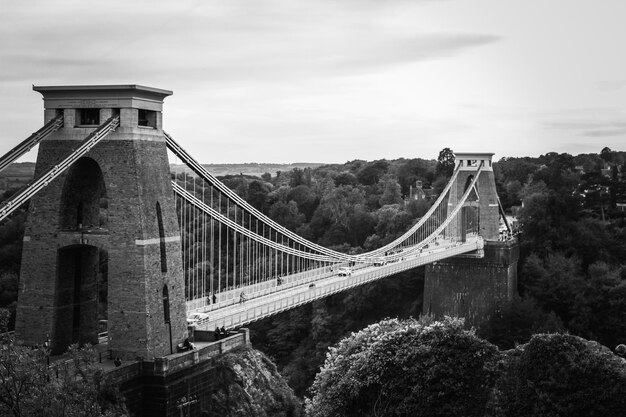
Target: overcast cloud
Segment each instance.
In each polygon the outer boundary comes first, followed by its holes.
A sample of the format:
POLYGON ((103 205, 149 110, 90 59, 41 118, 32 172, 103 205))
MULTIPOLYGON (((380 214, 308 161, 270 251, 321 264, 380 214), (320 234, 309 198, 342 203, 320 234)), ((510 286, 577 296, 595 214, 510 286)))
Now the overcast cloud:
POLYGON ((44 112, 40 95, 32 91, 32 85, 139 84, 175 91, 165 101, 164 128, 199 160, 208 163, 247 162, 344 162, 348 160, 411 157, 436 158, 440 149, 496 152, 496 158, 556 152, 598 152, 605 146, 626 151, 626 59, 623 53, 626 41, 626 3, 619 0, 590 1, 541 0, 423 0, 290 0, 120 1, 0 1, 0 153, 4 153, 41 126, 44 112))

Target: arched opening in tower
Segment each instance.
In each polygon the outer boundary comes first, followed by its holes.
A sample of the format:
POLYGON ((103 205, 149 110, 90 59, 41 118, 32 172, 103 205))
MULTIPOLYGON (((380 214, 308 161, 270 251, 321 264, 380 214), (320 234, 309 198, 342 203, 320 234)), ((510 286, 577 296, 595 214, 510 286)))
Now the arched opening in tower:
POLYGON ((75 343, 82 345, 88 343, 93 345, 98 343, 99 322, 106 319, 107 308, 108 266, 107 251, 91 245, 73 245, 58 249, 57 255, 58 269, 55 286, 54 321, 53 334, 51 338, 53 354, 59 354, 64 352, 70 344, 75 343))
MULTIPOLYGON (((465 243, 467 236, 474 236, 478 234, 479 214, 480 209, 478 204, 479 198, 476 187, 473 187, 470 191, 461 212, 461 240, 465 243)), ((464 188, 464 194, 468 189, 474 180, 474 175, 469 175, 466 180, 464 188)))
POLYGON ((69 171, 63 187, 60 209, 60 229, 65 230, 81 230, 86 228, 97 229, 106 229, 108 224, 107 210, 108 206, 108 200, 102 172, 97 162, 90 158, 84 157, 76 161, 69 171))

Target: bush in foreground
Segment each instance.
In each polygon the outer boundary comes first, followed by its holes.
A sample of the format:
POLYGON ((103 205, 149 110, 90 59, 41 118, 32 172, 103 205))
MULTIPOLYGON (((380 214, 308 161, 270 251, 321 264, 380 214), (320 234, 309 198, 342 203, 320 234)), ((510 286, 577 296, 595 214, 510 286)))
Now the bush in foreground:
POLYGON ((18 417, 34 416, 67 417, 120 417, 127 416, 123 398, 115 386, 110 384, 104 371, 95 365, 95 353, 91 348, 78 349, 74 346, 70 347, 68 356, 71 361, 57 373, 48 368, 46 357, 48 352, 41 348, 33 348, 17 345, 11 340, 3 336, 0 342, 0 415, 18 417))
POLYGON ((482 416, 495 380, 499 353, 494 345, 475 336, 474 332, 463 329, 463 320, 447 318, 441 322, 418 321, 413 319, 402 321, 395 319, 381 321, 343 339, 336 348, 331 348, 324 365, 316 378, 311 390, 314 397, 306 402, 307 417, 348 416, 482 416))
POLYGON ((623 417, 626 411, 626 361, 596 342, 586 340, 576 336, 561 334, 537 334, 527 343, 504 353, 503 368, 494 393, 493 416, 517 416, 521 417, 548 416, 623 417))
POLYGON ((311 389, 313 397, 305 402, 307 417, 374 416, 406 416, 565 417, 623 417, 626 409, 626 361, 598 343, 567 334, 535 334, 528 343, 501 353, 497 347, 464 329, 462 319, 446 318, 440 322, 409 320, 384 320, 347 337, 329 351, 324 365, 318 374, 311 389))

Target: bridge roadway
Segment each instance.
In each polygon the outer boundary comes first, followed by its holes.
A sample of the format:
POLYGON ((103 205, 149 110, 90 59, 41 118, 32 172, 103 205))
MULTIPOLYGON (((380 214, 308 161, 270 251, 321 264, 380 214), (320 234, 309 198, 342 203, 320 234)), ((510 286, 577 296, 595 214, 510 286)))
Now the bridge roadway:
POLYGON ((283 285, 277 286, 275 280, 261 284, 240 288, 221 294, 219 304, 193 309, 197 311, 203 311, 209 314, 209 318, 196 325, 197 330, 213 330, 217 327, 234 328, 253 322, 354 287, 407 270, 454 256, 479 251, 472 256, 482 257, 483 241, 480 236, 471 236, 464 243, 458 242, 442 241, 437 245, 431 245, 420 252, 406 256, 399 261, 380 266, 370 264, 358 265, 354 268, 351 276, 344 277, 336 275, 337 267, 332 274, 314 275, 304 273, 293 276, 283 277, 283 285), (248 298, 244 303, 239 303, 239 295, 243 290, 248 298))

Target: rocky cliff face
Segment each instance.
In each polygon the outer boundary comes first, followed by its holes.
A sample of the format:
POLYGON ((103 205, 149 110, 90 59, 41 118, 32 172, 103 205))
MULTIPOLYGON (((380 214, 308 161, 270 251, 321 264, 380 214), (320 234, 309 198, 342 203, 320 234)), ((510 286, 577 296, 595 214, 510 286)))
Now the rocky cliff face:
POLYGON ((302 415, 302 404, 283 378, 278 372, 276 367, 263 353, 251 348, 241 348, 225 354, 216 359, 214 373, 217 387, 211 395, 210 400, 207 406, 208 415, 216 415, 234 417, 244 416, 267 417, 297 417, 302 415))

